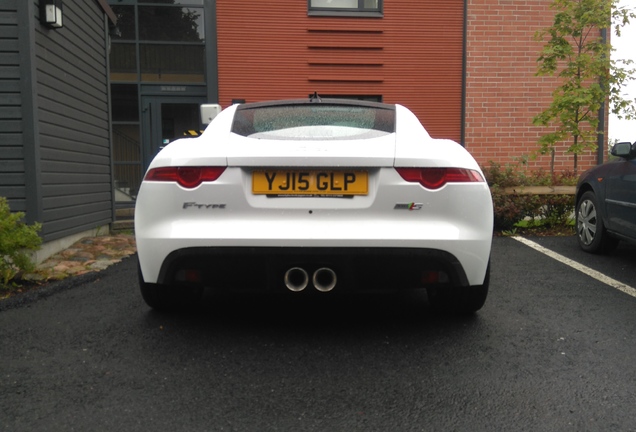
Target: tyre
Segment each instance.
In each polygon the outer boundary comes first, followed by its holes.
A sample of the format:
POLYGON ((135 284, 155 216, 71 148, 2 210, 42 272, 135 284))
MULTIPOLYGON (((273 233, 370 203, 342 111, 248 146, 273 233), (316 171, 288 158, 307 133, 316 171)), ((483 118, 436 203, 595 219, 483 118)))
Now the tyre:
POLYGON ((427 295, 431 306, 434 310, 445 313, 464 314, 471 314, 481 309, 485 303, 488 294, 490 278, 490 263, 486 271, 485 279, 482 285, 463 287, 446 286, 444 287, 435 287, 427 289, 427 295))
POLYGON ((616 248, 618 244, 618 239, 612 237, 608 234, 603 222, 603 217, 595 194, 591 191, 587 191, 581 197, 576 206, 576 221, 577 237, 580 248, 586 252, 599 254, 609 252, 616 248))
POLYGON ((177 287, 169 285, 150 283, 144 282, 140 267, 138 264, 138 276, 140 289, 142 297, 147 305, 158 311, 165 312, 173 312, 180 309, 193 307, 202 297, 203 289, 198 287, 182 286, 177 287))

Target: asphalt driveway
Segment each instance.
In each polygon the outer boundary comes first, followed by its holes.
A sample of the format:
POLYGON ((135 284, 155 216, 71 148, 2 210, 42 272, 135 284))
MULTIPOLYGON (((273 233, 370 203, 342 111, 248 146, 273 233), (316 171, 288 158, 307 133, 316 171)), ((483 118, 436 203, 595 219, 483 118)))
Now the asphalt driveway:
MULTIPOLYGON (((484 309, 470 318, 443 317, 430 312, 424 293, 395 296, 366 296, 311 302, 268 296, 211 296, 194 312, 169 315, 156 314, 144 305, 137 290, 135 258, 129 258, 101 272, 81 276, 2 304, 0 318, 0 431, 60 430, 193 431, 222 430, 252 431, 455 430, 636 430, 636 415, 633 411, 636 348, 632 342, 636 333, 636 299, 513 239, 494 238, 491 294, 484 309)), ((634 287, 636 249, 628 245, 609 257, 579 255, 573 237, 531 239, 634 287)))

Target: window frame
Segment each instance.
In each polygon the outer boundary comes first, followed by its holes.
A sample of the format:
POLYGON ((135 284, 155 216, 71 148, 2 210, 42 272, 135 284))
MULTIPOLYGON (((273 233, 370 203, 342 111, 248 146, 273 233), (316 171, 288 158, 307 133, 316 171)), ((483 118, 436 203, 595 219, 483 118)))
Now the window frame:
POLYGON ((312 0, 307 0, 308 16, 345 16, 356 17, 379 18, 383 18, 383 0, 378 0, 378 9, 367 9, 363 8, 363 4, 364 0, 358 0, 358 8, 336 8, 318 7, 312 6, 312 0))

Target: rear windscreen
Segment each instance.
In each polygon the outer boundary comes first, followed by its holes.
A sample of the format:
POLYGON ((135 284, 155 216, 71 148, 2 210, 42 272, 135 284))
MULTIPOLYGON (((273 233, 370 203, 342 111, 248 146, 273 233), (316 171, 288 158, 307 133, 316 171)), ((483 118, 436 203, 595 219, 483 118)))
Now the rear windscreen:
POLYGON ((331 139, 359 139, 374 138, 393 133, 395 129, 395 111, 389 108, 358 106, 318 104, 304 104, 302 105, 264 106, 237 109, 232 126, 232 132, 242 136, 260 139, 326 140, 331 139))

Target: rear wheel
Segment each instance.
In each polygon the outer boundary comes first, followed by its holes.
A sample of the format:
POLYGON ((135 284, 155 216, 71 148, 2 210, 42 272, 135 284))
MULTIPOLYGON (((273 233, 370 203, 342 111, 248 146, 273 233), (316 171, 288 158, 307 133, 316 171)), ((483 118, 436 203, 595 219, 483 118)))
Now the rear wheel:
POLYGON ((601 211, 596 197, 593 191, 587 191, 581 197, 577 204, 576 211, 576 218, 577 236, 579 245, 584 251, 597 254, 609 252, 617 247, 618 243, 618 239, 611 237, 607 232, 603 222, 601 211))
POLYGON ((158 311, 167 312, 172 312, 180 309, 194 306, 201 298, 203 293, 203 289, 198 287, 182 286, 174 286, 162 284, 148 283, 144 281, 141 271, 140 266, 138 266, 138 272, 139 284, 142 297, 148 306, 158 311))
POLYGON ((430 305, 435 310, 446 313, 465 314, 471 314, 481 309, 485 303, 488 294, 490 277, 490 265, 488 265, 485 278, 482 285, 463 287, 452 286, 440 287, 434 287, 427 289, 427 293, 430 305))

